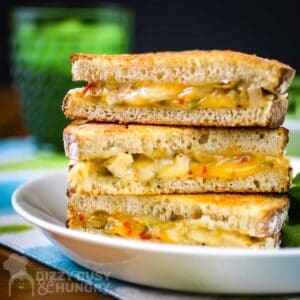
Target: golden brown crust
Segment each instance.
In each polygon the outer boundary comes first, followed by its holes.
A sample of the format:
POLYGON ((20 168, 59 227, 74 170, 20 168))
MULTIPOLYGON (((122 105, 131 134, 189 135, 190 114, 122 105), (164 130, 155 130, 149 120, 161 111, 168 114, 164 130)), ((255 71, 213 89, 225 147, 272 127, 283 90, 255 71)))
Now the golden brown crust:
POLYGON ((167 153, 171 156, 181 153, 189 155, 192 152, 201 152, 213 155, 228 155, 228 151, 233 155, 237 155, 243 153, 252 153, 255 155, 282 155, 288 139, 288 131, 284 128, 275 129, 241 128, 223 128, 204 128, 163 126, 127 125, 88 123, 82 120, 78 120, 73 122, 64 129, 64 142, 66 154, 71 160, 85 160, 94 159, 114 149, 118 149, 119 152, 126 152, 132 154, 142 154, 153 155, 154 159, 160 152, 167 153))
MULTIPOLYGON (((177 200, 183 202, 195 201, 197 203, 202 203, 208 205, 216 205, 220 208, 232 208, 237 207, 244 210, 249 209, 254 209, 258 207, 260 208, 259 212, 260 216, 268 217, 275 211, 273 210, 280 211, 289 207, 289 199, 287 194, 269 193, 203 193, 201 194, 184 194, 156 195, 118 195, 114 196, 110 195, 99 195, 99 199, 107 197, 114 198, 118 199, 124 197, 129 198, 137 198, 146 202, 154 200, 166 201, 173 201, 177 200)), ((69 196, 70 196, 76 192, 72 191, 69 196)))
POLYGON ((288 107, 288 97, 284 98, 286 99, 278 99, 274 100, 270 109, 268 116, 268 122, 267 120, 268 127, 273 128, 277 128, 281 125, 283 124, 288 107))
POLYGON ((186 51, 178 51, 152 52, 140 54, 124 54, 118 55, 96 54, 90 54, 76 53, 72 54, 70 58, 72 63, 80 59, 92 60, 97 59, 102 60, 106 60, 109 62, 116 62, 125 64, 129 64, 134 61, 137 64, 143 64, 147 62, 152 61, 156 59, 162 59, 170 61, 170 63, 180 61, 184 62, 187 57, 201 57, 204 59, 217 59, 225 61, 231 61, 250 64, 254 67, 263 67, 269 69, 277 68, 282 71, 281 76, 282 78, 286 76, 288 70, 293 70, 290 66, 273 59, 268 59, 259 57, 255 55, 251 55, 239 52, 228 50, 190 50, 186 51))
POLYGON ((233 79, 238 80, 244 80, 257 86, 263 87, 273 92, 277 92, 281 93, 285 92, 293 79, 295 72, 291 67, 278 61, 261 58, 257 56, 226 50, 213 50, 209 51, 193 50, 192 51, 164 52, 138 54, 106 55, 82 54, 78 53, 71 56, 72 66, 72 75, 74 80, 96 81, 105 80, 112 78, 117 80, 126 81, 153 80, 168 81, 172 78, 178 82, 189 82, 195 84, 203 84, 206 80, 210 81, 214 79, 218 82, 224 80, 233 79), (171 72, 173 68, 177 68, 181 69, 181 74, 176 73, 177 77, 171 72), (222 75, 219 71, 214 74, 214 68, 220 68, 222 75), (161 68, 157 74, 153 75, 157 68, 161 68), (185 68, 190 68, 184 77, 185 68))
POLYGON ((120 214, 138 217, 146 216, 158 219, 164 221, 171 221, 175 219, 187 219, 200 220, 199 225, 213 229, 217 228, 227 230, 232 230, 247 234, 251 236, 270 236, 279 232, 288 212, 289 202, 287 195, 269 194, 211 194, 189 195, 165 195, 143 196, 115 196, 105 195, 94 197, 85 196, 81 194, 73 194, 69 196, 68 217, 74 220, 90 216, 94 211, 101 210, 111 215, 120 214))
MULTIPOLYGON (((214 128, 203 128, 180 126, 155 126, 157 125, 150 126, 134 124, 127 125, 107 123, 100 123, 90 122, 86 120, 82 119, 73 121, 64 129, 64 133, 71 135, 76 135, 80 133, 80 130, 85 131, 93 131, 99 136, 111 135, 118 133, 131 134, 138 131, 139 133, 143 132, 148 133, 150 128, 154 131, 171 132, 178 131, 179 135, 181 130, 183 134, 192 134, 198 131, 218 131, 223 132, 226 134, 237 132, 241 132, 241 134, 249 134, 252 130, 260 134, 267 134, 273 132, 275 132, 283 138, 281 146, 282 151, 286 145, 288 141, 288 136, 289 130, 283 127, 277 129, 259 128, 240 128, 236 129, 214 128)), ((80 134, 78 137, 80 138, 80 134)))

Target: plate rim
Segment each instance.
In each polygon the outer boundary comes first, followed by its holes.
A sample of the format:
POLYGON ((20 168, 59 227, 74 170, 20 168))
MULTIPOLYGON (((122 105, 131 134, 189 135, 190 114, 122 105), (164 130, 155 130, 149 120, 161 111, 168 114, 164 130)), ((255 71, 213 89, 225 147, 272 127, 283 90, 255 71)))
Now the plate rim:
POLYGON ((13 193, 12 198, 12 205, 15 212, 27 221, 43 231, 48 231, 68 238, 96 244, 131 250, 139 250, 139 251, 175 254, 180 255, 207 256, 240 256, 271 257, 300 256, 300 247, 291 248, 269 249, 254 249, 232 248, 208 247, 202 247, 190 245, 184 245, 164 244, 156 242, 133 240, 135 239, 126 239, 119 237, 111 237, 103 235, 95 235, 91 233, 82 232, 66 228, 60 225, 57 225, 42 219, 34 215, 34 213, 27 211, 19 202, 24 192, 40 182, 54 177, 57 179, 63 176, 66 177, 66 170, 62 171, 54 171, 27 182, 18 187, 13 193))

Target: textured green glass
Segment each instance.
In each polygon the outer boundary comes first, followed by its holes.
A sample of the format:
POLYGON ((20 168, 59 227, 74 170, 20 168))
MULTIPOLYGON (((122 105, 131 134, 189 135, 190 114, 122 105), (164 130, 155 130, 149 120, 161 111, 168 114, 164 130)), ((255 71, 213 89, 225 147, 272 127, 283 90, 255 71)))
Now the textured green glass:
POLYGON ((13 33, 12 38, 12 50, 13 74, 15 85, 19 93, 25 119, 28 127, 39 145, 62 150, 62 131, 68 122, 63 115, 61 108, 62 100, 68 89, 84 85, 81 83, 75 83, 71 81, 70 68, 70 55, 75 52, 96 53, 127 53, 131 51, 132 37, 132 13, 123 7, 115 6, 114 7, 76 8, 38 8, 34 7, 16 8, 12 14, 13 33))

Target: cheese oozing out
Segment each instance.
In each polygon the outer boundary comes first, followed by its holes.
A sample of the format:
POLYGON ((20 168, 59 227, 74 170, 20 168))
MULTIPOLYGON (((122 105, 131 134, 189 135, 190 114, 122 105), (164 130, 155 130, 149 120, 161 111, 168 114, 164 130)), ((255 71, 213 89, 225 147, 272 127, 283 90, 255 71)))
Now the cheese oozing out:
POLYGON ((143 216, 131 216, 119 213, 111 215, 103 211, 95 211, 89 214, 76 214, 72 222, 77 222, 77 227, 95 230, 100 230, 104 234, 136 239, 157 241, 165 243, 184 244, 231 247, 248 247, 254 243, 260 242, 264 238, 252 237, 246 234, 235 231, 231 231, 220 229, 211 230, 199 225, 196 219, 177 219, 166 221, 151 217, 143 216), (76 215, 81 215, 80 220, 76 220, 76 215), (85 215, 83 219, 82 215, 85 215))
POLYGON ((112 156, 97 160, 85 161, 80 161, 75 163, 70 170, 68 177, 72 184, 79 185, 93 178, 97 180, 106 180, 111 177, 122 179, 126 178, 136 180, 143 182, 148 182, 155 178, 163 179, 180 179, 195 178, 199 177, 204 178, 215 178, 226 179, 245 178, 258 173, 267 169, 287 169, 289 165, 288 157, 282 156, 243 154, 230 156, 214 155, 201 155, 193 153, 189 155, 178 154, 177 156, 157 159, 152 159, 142 155, 133 155, 126 153, 119 153, 112 156))
POLYGON ((253 106, 264 106, 266 102, 274 99, 274 95, 268 94, 260 88, 247 87, 242 84, 233 82, 217 84, 209 84, 201 86, 177 84, 175 83, 117 83, 112 81, 103 83, 90 83, 87 87, 80 90, 77 94, 78 97, 84 97, 87 101, 98 102, 105 105, 112 106, 127 106, 142 107, 146 106, 171 107, 179 107, 187 110, 205 108, 215 109, 222 108, 245 108, 253 106))

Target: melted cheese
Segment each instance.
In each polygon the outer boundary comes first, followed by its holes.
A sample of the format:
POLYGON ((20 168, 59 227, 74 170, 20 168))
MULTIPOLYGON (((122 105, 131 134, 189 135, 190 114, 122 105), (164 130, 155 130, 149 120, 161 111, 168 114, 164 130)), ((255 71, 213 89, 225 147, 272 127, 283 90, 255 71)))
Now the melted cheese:
POLYGON ((164 221, 154 218, 142 216, 140 217, 127 216, 122 214, 110 215, 104 212, 95 212, 84 221, 84 227, 90 229, 101 229, 103 233, 110 235, 115 235, 127 238, 133 238, 145 240, 153 240, 165 243, 190 244, 213 246, 232 246, 247 247, 255 242, 259 242, 259 238, 254 238, 242 233, 218 229, 212 230, 199 226, 196 220, 189 219, 185 220, 164 221))
POLYGON ((198 108, 210 108, 214 109, 225 108, 250 107, 253 103, 256 106, 263 106, 267 100, 270 100, 270 95, 264 96, 260 89, 247 88, 236 83, 224 84, 212 84, 201 86, 195 86, 167 83, 139 83, 129 84, 125 83, 105 82, 107 83, 91 84, 84 89, 77 93, 77 97, 84 97, 87 101, 98 102, 110 106, 154 106, 163 106, 180 107, 188 110, 198 108))
POLYGON ((288 158, 283 156, 256 156, 248 154, 244 154, 232 156, 223 156, 203 155, 196 160, 194 154, 189 157, 181 154, 173 158, 165 158, 153 160, 141 155, 134 157, 129 154, 120 153, 110 158, 97 161, 86 161, 78 162, 73 166, 69 172, 69 180, 76 185, 81 184, 93 178, 96 180, 105 180, 112 177, 122 179, 135 180, 147 182, 155 178, 164 179, 210 178, 218 178, 230 180, 237 178, 245 178, 258 173, 266 169, 279 169, 288 168, 289 164, 288 158))

